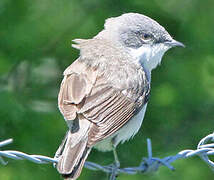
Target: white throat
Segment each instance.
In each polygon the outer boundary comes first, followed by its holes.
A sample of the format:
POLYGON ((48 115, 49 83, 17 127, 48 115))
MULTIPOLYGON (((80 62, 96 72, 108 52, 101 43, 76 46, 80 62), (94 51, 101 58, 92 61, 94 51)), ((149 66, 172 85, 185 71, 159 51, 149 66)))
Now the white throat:
POLYGON ((129 52, 134 59, 142 65, 149 73, 161 63, 161 60, 164 54, 170 47, 163 44, 157 44, 152 46, 148 45, 141 46, 140 48, 136 49, 131 48, 128 50, 130 50, 129 52))

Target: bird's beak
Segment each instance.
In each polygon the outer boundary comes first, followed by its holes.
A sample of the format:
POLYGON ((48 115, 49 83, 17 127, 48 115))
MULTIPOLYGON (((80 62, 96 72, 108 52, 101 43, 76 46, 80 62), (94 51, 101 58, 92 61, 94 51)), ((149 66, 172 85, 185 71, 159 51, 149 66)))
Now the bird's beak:
POLYGON ((165 44, 171 47, 176 47, 177 46, 184 47, 186 46, 182 43, 173 39, 172 40, 165 42, 165 44))

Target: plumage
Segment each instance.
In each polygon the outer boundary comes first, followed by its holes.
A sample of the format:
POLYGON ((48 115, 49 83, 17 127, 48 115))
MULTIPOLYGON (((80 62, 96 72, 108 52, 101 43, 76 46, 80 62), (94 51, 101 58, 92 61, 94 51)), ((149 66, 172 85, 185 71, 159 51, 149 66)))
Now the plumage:
POLYGON ((59 160, 56 167, 59 172, 65 179, 74 180, 78 178, 87 157, 93 147, 103 151, 111 150, 112 148, 134 136, 139 130, 142 123, 150 93, 151 70, 155 68, 160 62, 165 51, 171 47, 170 42, 174 43, 173 46, 180 45, 177 41, 173 40, 166 30, 155 21, 143 15, 133 13, 129 13, 118 17, 108 19, 105 24, 105 28, 93 38, 87 40, 79 39, 73 40, 76 44, 72 46, 80 51, 80 57, 65 70, 58 97, 58 106, 69 128, 66 136, 56 153, 55 157, 59 160), (150 39, 142 39, 146 33, 150 39), (169 43, 166 45, 162 44, 165 42, 169 43))
MULTIPOLYGON (((63 153, 57 166, 58 171, 65 176, 68 175, 75 179, 77 175, 72 171, 77 163, 79 167, 78 172, 79 172, 83 164, 79 165, 78 163, 80 154, 76 155, 77 150, 81 155, 84 151, 79 151, 80 150, 87 149, 82 160, 85 160, 91 148, 97 143, 110 136, 111 136, 127 123, 146 102, 145 101, 149 93, 149 84, 143 69, 139 64, 132 64, 126 59, 122 59, 123 64, 120 68, 120 71, 112 71, 117 68, 117 66, 121 58, 120 49, 113 48, 111 53, 116 53, 115 60, 108 58, 109 54, 105 52, 102 53, 102 60, 101 64, 94 64, 93 59, 89 61, 80 56, 76 61, 65 70, 64 75, 59 94, 58 100, 59 104, 59 108, 70 128, 65 144, 63 153), (88 123, 88 130, 83 133, 81 130, 81 124, 83 121, 88 123), (81 135, 86 133, 87 139, 75 137, 80 133, 81 135), (112 67, 112 69, 102 69, 108 65, 112 67), (114 80, 120 76, 120 83, 114 80), (73 160, 69 163, 66 161, 73 160), (75 120, 79 123, 74 123, 75 120), (75 161, 72 159, 76 157, 75 161), (76 138, 71 138, 73 136, 76 138)), ((101 40, 92 40, 91 43, 89 39, 90 47, 93 43, 97 43, 101 40)), ((105 42, 106 48, 112 45, 105 42)))

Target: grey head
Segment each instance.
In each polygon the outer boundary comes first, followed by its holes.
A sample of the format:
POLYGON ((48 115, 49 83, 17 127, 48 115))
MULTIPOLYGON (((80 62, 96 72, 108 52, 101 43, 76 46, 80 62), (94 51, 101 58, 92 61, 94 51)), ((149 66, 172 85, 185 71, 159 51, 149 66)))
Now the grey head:
POLYGON ((161 61, 163 54, 169 49, 176 46, 180 46, 184 47, 183 44, 173 39, 167 31, 162 26, 152 19, 144 15, 136 13, 127 13, 120 16, 107 19, 104 26, 104 30, 99 33, 97 37, 101 36, 124 47, 127 52, 132 56, 134 60, 139 62, 142 65, 149 71, 155 68, 161 61))

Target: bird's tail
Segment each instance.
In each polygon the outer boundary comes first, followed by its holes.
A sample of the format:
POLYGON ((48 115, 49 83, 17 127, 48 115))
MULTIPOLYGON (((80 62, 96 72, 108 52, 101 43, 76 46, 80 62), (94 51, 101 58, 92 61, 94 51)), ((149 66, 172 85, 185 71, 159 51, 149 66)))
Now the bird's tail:
POLYGON ((87 146, 88 137, 86 133, 84 137, 83 138, 81 133, 81 139, 75 132, 74 134, 69 131, 67 134, 63 143, 57 152, 60 153, 57 155, 59 160, 56 166, 58 171, 62 175, 64 179, 69 180, 74 180, 78 178, 80 174, 83 167, 85 161, 90 152, 91 148, 87 146))

